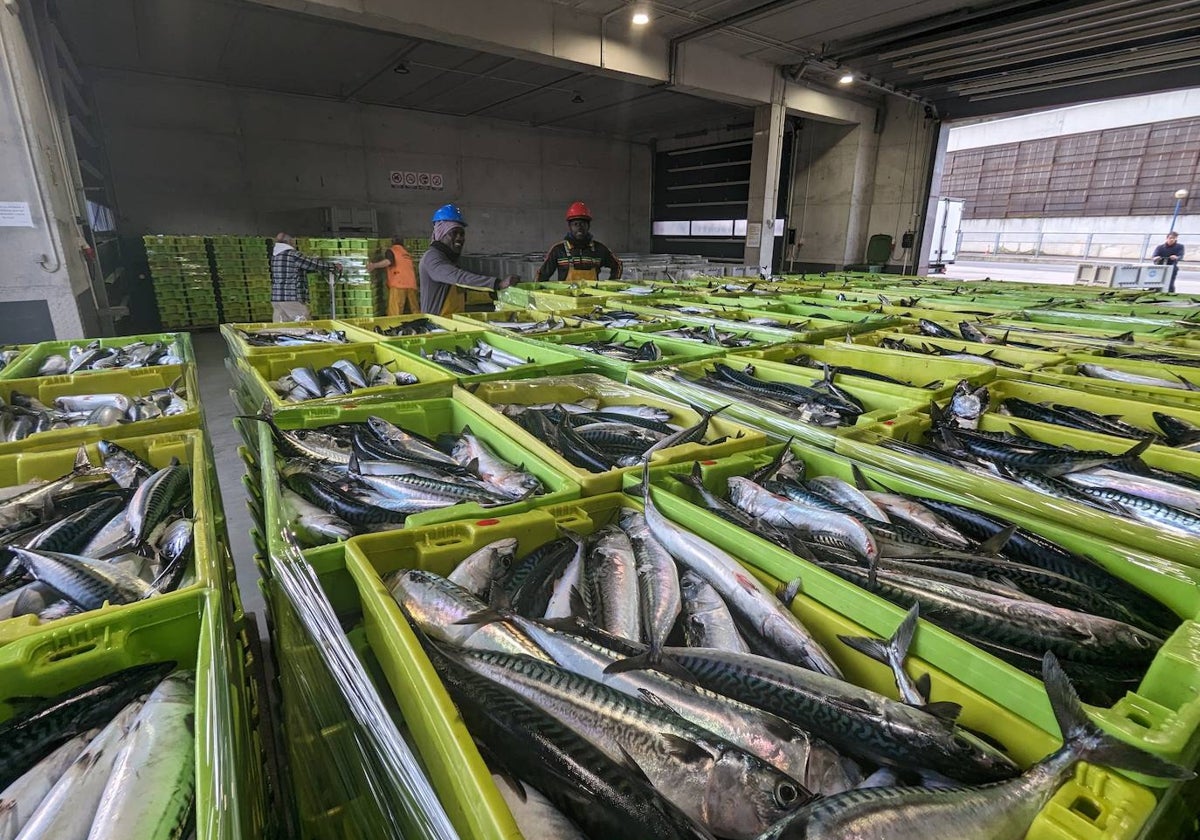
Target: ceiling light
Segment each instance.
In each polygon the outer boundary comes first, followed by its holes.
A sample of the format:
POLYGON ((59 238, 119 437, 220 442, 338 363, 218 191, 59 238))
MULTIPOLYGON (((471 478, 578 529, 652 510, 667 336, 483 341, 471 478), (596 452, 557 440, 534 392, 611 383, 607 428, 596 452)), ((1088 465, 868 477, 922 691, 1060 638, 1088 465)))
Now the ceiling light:
POLYGON ((647 25, 649 23, 650 19, 648 12, 642 9, 637 9, 632 16, 632 23, 639 26, 647 25))
POLYGON ((845 72, 839 79, 839 83, 844 85, 851 84, 854 79, 853 74, 849 72, 845 72))
POLYGON ((571 101, 571 102, 576 104, 580 104, 584 103, 584 99, 581 94, 575 93, 571 101))
POLYGON ((408 74, 411 72, 407 62, 400 62, 393 68, 393 72, 397 74, 408 74))

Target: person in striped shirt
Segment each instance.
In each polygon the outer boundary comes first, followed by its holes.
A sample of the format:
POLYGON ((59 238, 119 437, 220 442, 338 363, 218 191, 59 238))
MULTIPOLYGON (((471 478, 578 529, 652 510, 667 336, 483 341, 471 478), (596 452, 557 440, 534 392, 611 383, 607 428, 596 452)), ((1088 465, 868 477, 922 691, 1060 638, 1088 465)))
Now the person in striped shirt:
POLYGON ((601 268, 609 268, 609 280, 620 279, 623 265, 608 247, 593 238, 590 233, 591 214, 584 202, 574 202, 568 209, 566 216, 568 232, 565 238, 550 249, 538 275, 538 282, 545 282, 553 278, 570 283, 597 282, 601 268))

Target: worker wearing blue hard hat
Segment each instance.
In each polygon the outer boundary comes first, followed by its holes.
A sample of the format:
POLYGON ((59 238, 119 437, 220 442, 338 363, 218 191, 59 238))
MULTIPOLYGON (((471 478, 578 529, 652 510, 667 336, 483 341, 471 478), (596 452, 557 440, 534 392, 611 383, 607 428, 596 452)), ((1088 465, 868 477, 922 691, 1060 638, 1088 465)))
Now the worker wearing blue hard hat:
POLYGON ((432 218, 433 228, 431 245, 422 258, 419 265, 421 310, 425 313, 446 316, 462 311, 465 307, 465 288, 496 290, 505 289, 519 278, 514 277, 498 278, 477 274, 460 267, 458 263, 465 241, 466 220, 457 205, 446 204, 435 211, 432 218))

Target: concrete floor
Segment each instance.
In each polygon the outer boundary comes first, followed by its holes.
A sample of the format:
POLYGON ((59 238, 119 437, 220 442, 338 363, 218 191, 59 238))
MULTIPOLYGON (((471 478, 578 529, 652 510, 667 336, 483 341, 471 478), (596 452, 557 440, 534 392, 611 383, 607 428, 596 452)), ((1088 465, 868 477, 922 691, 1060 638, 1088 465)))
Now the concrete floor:
POLYGON ((258 586, 258 571, 253 560, 255 549, 250 536, 252 521, 246 502, 246 495, 242 480, 244 467, 237 450, 244 443, 233 425, 233 418, 238 412, 229 393, 233 383, 225 367, 225 343, 218 331, 193 332, 192 339, 196 355, 202 407, 212 442, 238 584, 246 612, 257 614, 260 632, 266 633, 264 602, 258 586))

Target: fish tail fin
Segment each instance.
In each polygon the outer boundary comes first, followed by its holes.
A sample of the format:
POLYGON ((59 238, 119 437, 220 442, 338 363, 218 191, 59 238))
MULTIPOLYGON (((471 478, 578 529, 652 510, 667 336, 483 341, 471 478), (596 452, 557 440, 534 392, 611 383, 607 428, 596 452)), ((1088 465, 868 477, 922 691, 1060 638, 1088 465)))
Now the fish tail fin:
POLYGON ((1065 746, 1084 760, 1094 763, 1164 779, 1191 779, 1196 775, 1192 771, 1118 740, 1103 731, 1088 717, 1074 688, 1053 653, 1047 652, 1043 658, 1042 673, 1052 709, 1063 736, 1065 746))
POLYGON ((919 604, 915 603, 889 639, 882 639, 867 637, 857 637, 839 634, 838 638, 849 647, 875 661, 891 667, 892 662, 903 662, 907 657, 915 632, 919 615, 919 604))

